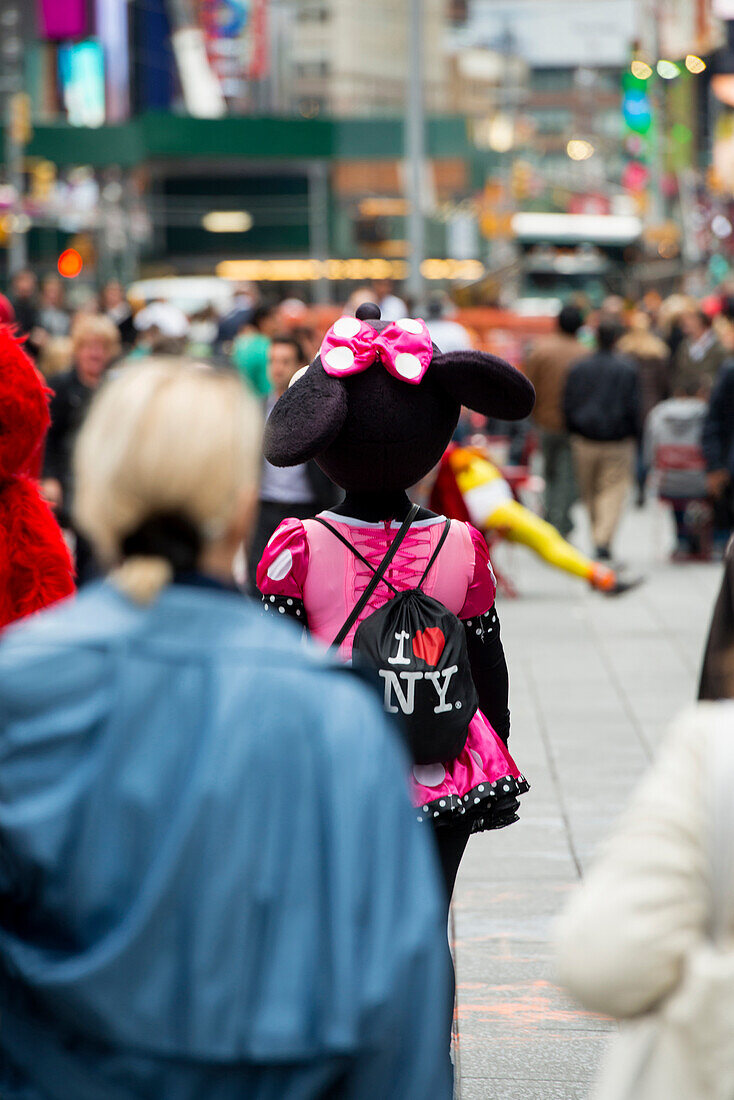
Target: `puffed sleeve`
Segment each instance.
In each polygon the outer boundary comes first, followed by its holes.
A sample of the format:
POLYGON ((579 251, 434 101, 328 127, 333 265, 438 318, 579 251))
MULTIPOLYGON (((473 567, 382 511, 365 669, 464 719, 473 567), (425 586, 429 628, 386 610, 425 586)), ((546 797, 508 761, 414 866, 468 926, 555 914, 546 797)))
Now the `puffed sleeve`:
POLYGON ((257 587, 264 596, 286 597, 301 600, 309 565, 309 547, 304 526, 300 520, 290 518, 283 521, 272 536, 257 567, 257 587))
POLYGON ((459 619, 468 619, 484 615, 494 604, 496 593, 496 579, 491 566, 487 544, 485 539, 477 529, 469 524, 465 524, 470 534, 474 553, 474 564, 472 577, 468 587, 464 605, 459 614, 459 619))

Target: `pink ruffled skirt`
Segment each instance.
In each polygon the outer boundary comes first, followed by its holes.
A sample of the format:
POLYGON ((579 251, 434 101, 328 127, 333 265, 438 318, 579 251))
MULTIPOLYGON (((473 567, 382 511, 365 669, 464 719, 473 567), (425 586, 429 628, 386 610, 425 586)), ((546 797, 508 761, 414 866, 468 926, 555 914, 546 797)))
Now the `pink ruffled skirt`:
POLYGON ((461 754, 453 760, 429 765, 414 765, 412 772, 411 793, 413 804, 419 811, 418 820, 429 821, 438 826, 463 820, 470 824, 472 832, 503 827, 517 820, 518 798, 529 790, 529 785, 501 740, 479 709, 471 720, 466 742, 461 754))

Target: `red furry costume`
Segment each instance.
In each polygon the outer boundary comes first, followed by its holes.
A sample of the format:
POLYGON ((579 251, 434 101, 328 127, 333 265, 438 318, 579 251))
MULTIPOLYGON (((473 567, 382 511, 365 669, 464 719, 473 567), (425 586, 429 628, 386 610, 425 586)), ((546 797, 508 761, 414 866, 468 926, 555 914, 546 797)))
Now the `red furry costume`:
POLYGON ((0 629, 74 592, 73 565, 59 527, 49 507, 40 495, 36 479, 44 438, 50 422, 46 386, 9 325, 0 325, 0 629))

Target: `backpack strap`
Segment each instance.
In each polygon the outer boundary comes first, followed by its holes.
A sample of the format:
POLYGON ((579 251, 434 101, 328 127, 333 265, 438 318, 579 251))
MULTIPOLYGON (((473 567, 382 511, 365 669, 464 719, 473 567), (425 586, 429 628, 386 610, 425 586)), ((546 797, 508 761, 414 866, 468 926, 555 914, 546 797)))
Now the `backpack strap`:
POLYGON ((451 525, 451 519, 446 519, 443 530, 437 545, 433 553, 417 587, 418 590, 422 590, 422 587, 426 580, 448 536, 451 525))
MULTIPOLYGON (((368 567, 373 574, 377 568, 363 555, 359 552, 353 544, 334 527, 324 519, 316 515, 313 519, 327 529, 352 552, 355 557, 368 567)), ((398 595, 398 590, 387 580, 383 577, 382 579, 384 584, 391 589, 394 594, 398 595)))
POLYGON ((413 523, 420 509, 418 505, 413 505, 407 515, 395 537, 392 541, 385 555, 349 616, 332 642, 332 648, 338 649, 343 643, 349 632, 358 619, 378 585, 413 523))

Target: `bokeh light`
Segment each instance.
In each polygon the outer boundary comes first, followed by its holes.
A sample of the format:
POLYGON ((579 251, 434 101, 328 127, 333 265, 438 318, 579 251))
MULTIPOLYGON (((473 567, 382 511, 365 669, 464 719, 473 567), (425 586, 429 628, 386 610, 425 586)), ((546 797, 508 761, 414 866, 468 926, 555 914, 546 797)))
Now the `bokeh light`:
POLYGON ((631 64, 631 72, 637 79, 646 80, 652 76, 653 70, 651 66, 642 60, 636 59, 631 64))
POLYGON ((728 218, 722 214, 716 214, 712 220, 711 225, 711 229, 714 235, 719 239, 725 239, 731 236, 733 229, 732 225, 728 218))
POLYGON ((688 54, 685 60, 685 65, 689 72, 696 74, 702 73, 707 68, 705 61, 696 55, 688 54))
POLYGON ((75 248, 70 248, 63 251, 59 257, 57 267, 59 274, 66 278, 74 278, 78 276, 82 270, 83 264, 82 258, 79 252, 75 248))
POLYGON ((595 152, 594 147, 590 142, 584 139, 571 139, 567 144, 566 150, 569 157, 575 161, 584 161, 589 159, 595 152))
POLYGON ((669 60, 661 59, 657 64, 656 69, 659 76, 664 79, 670 80, 680 75, 680 70, 677 64, 669 60))

